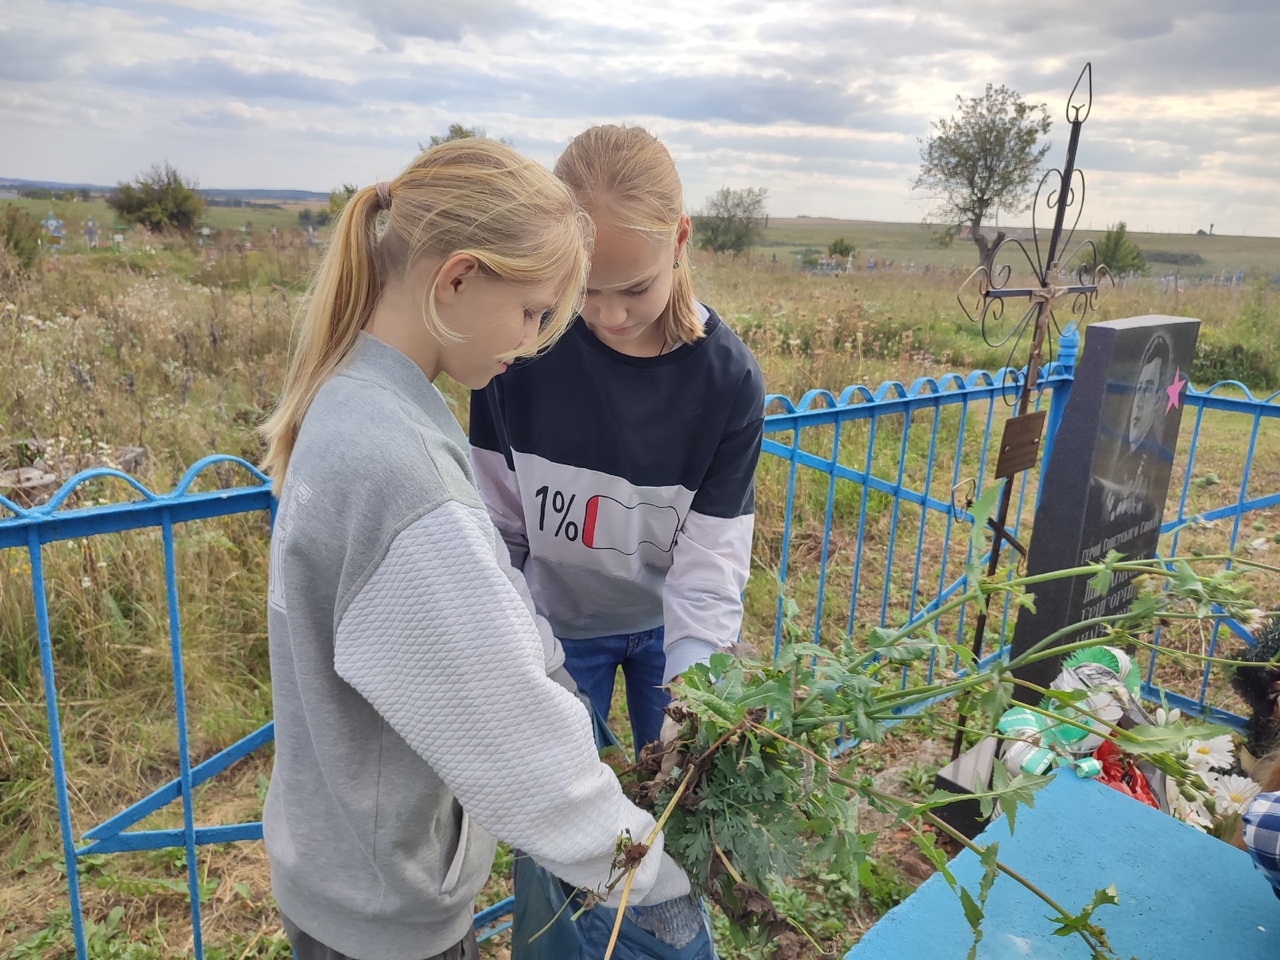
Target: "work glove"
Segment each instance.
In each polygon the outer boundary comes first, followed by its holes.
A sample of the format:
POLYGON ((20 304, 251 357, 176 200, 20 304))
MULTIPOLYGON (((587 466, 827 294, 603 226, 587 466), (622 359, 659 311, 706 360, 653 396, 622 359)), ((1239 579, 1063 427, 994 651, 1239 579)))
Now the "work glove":
POLYGON ((627 915, 635 923, 658 939, 676 948, 683 948, 704 930, 704 914, 698 898, 693 894, 688 877, 669 855, 663 852, 656 882, 634 907, 628 906, 627 915))

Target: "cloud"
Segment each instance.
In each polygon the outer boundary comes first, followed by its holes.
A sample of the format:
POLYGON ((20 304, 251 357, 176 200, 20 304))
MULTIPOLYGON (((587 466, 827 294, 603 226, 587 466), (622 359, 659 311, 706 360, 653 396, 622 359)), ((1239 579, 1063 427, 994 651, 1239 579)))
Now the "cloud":
POLYGON ((348 85, 332 79, 283 68, 245 69, 218 57, 208 56, 191 61, 177 60, 142 62, 122 67, 105 69, 97 75, 103 84, 149 91, 164 90, 169 94, 191 94, 261 100, 279 99, 334 104, 351 104, 352 98, 348 85))
POLYGON ((534 118, 573 115, 605 117, 662 117, 687 121, 722 121, 735 124, 771 124, 787 122, 808 125, 884 128, 875 106, 864 96, 829 82, 750 73, 641 75, 630 77, 604 76, 584 85, 581 76, 547 67, 522 74, 500 74, 459 66, 432 65, 419 68, 408 74, 359 81, 354 87, 360 99, 415 102, 434 101, 456 108, 482 101, 492 111, 517 111, 534 118))
POLYGON ((77 37, 67 37, 22 35, 0 26, 0 80, 15 81, 30 81, 36 78, 45 78, 62 72, 83 49, 77 37))
POLYGON ((582 91, 592 113, 606 113, 661 116, 679 120, 719 120, 737 124, 770 124, 786 122, 819 126, 853 126, 873 112, 864 99, 834 83, 819 80, 797 79, 785 75, 741 73, 722 75, 689 74, 660 77, 640 77, 627 81, 594 85, 591 91, 582 91))
POLYGON ((512 0, 467 0, 461 3, 454 0, 364 0, 360 7, 359 15, 372 26, 381 40, 394 49, 400 49, 408 38, 419 38, 447 42, 460 42, 466 34, 489 36, 550 27, 554 22, 512 0))
POLYGON ((1094 111, 1084 129, 1079 158, 1089 177, 1088 219, 1174 226, 1211 210, 1221 229, 1280 233, 1280 77, 1274 65, 1274 37, 1280 36, 1280 5, 1273 0, 1128 0, 1106 15, 1045 16, 1022 0, 856 0, 838 4, 813 0, 705 0, 672 10, 641 0, 471 0, 461 3, 433 0, 24 0, 0 21, 0 176, 114 182, 166 155, 209 185, 320 188, 394 174, 427 138, 455 121, 481 125, 549 164, 571 136, 592 122, 623 121, 645 123, 667 142, 680 168, 691 207, 721 185, 769 187, 773 212, 915 220, 926 200, 908 190, 930 122, 953 112, 956 96, 979 95, 987 82, 1003 83, 1048 106, 1055 123, 1050 161, 1061 162, 1066 96, 1086 58, 1094 62, 1094 111))
POLYGON ((1174 26, 1173 19, 1167 16, 1162 16, 1131 18, 1122 16, 1110 23, 1111 30, 1115 36, 1124 41, 1144 40, 1162 36, 1172 33, 1174 26))
POLYGON ((177 123, 187 126, 228 133, 241 133, 259 130, 276 125, 277 114, 260 108, 252 108, 242 103, 231 103, 224 106, 192 109, 181 117, 177 123))

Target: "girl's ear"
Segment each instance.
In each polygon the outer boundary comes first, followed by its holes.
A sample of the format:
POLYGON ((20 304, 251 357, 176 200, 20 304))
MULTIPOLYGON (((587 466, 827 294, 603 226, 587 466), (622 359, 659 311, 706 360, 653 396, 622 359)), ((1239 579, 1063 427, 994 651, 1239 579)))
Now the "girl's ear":
POLYGON ((676 254, 678 255, 688 241, 691 234, 691 221, 689 215, 682 215, 677 229, 676 242, 676 254))
POLYGON ((465 254, 457 254, 446 260, 437 273, 434 283, 437 303, 444 303, 455 299, 463 292, 464 288, 470 286, 481 274, 479 262, 472 256, 465 254))

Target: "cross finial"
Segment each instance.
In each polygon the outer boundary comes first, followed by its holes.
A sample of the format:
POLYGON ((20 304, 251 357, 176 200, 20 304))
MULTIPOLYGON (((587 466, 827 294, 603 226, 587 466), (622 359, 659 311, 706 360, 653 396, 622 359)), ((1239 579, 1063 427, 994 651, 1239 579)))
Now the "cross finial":
POLYGON ((1092 240, 1082 241, 1063 261, 1058 254, 1070 245, 1082 214, 1085 191, 1084 173, 1074 166, 1080 131, 1092 108, 1092 64, 1086 64, 1069 96, 1065 113, 1071 132, 1064 166, 1047 171, 1041 179, 1032 206, 1031 246, 1012 235, 1001 240, 957 292, 959 303, 969 320, 980 324, 985 342, 997 348, 1010 344, 1005 370, 1017 371, 1016 355, 1030 325, 1033 332, 1027 378, 1034 386, 1046 338, 1057 324, 1052 312, 1055 301, 1071 298, 1071 311, 1078 325, 1098 305, 1101 287, 1112 282, 1106 267, 1098 262, 1097 247, 1092 240), (1043 250, 1037 216, 1043 202, 1044 208, 1053 213, 1053 229, 1043 250), (1028 306, 1012 324, 1005 320, 1005 300, 1026 300, 1028 306), (1034 282, 1026 286, 1009 286, 1017 263, 1020 276, 1029 272, 1034 282), (1064 265, 1078 264, 1071 282, 1061 284, 1064 265), (1065 221, 1070 207, 1076 208, 1070 227, 1065 221), (1010 254, 1013 262, 1001 261, 1001 254, 1010 254))

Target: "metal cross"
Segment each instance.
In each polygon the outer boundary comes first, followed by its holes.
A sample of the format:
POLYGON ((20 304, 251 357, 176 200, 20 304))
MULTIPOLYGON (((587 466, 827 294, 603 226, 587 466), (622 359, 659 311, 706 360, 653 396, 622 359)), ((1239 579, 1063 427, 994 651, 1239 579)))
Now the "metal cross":
MULTIPOLYGON (((1071 312, 1077 325, 1097 305, 1102 281, 1112 282, 1106 267, 1098 263, 1097 249, 1092 240, 1085 240, 1062 262, 1058 254, 1069 246, 1081 216, 1085 192, 1084 174, 1074 166, 1081 128, 1092 108, 1092 64, 1086 64, 1069 96, 1065 115, 1071 129, 1064 166, 1046 171, 1038 187, 1032 207, 1032 251, 1019 239, 1003 238, 961 287, 957 297, 968 319, 981 325, 983 339, 994 348, 1012 342, 1003 373, 1017 385, 1016 415, 1006 421, 995 473, 1004 483, 996 515, 988 521, 994 533, 986 575, 994 576, 999 566, 1002 543, 1007 542, 1023 557, 1026 552, 1006 527, 1016 475, 1036 464, 1045 418, 1044 411, 1029 412, 1033 392, 1038 384, 1046 342, 1052 350, 1049 328, 1058 329, 1052 306, 1060 299, 1073 297, 1071 312), (1004 250, 1022 254, 1036 283, 1025 287, 1009 287, 1013 265, 996 263, 1004 250), (1056 185, 1045 197, 1045 207, 1053 212, 1053 227, 1046 248, 1041 251, 1037 214, 1043 192, 1056 176, 1056 185), (1002 328, 1006 300, 1028 299, 1028 308, 1010 328, 1002 328), (1025 372, 1014 366, 1014 357, 1029 325, 1033 331, 1025 372), (1073 283, 1057 284, 1067 264, 1080 263, 1073 283), (1075 206, 1075 218, 1063 237, 1068 208, 1075 206)), ((990 595, 978 612, 973 643, 974 654, 980 656, 989 612, 990 595)), ((963 735, 963 722, 953 745, 953 759, 958 756, 963 735)))
POLYGON ((1086 64, 1068 98, 1066 117, 1071 128, 1064 167, 1049 170, 1042 177, 1032 205, 1032 249, 1017 238, 1001 238, 988 257, 962 285, 957 298, 968 319, 981 325, 983 339, 994 348, 1012 342, 1005 368, 1019 386, 1018 403, 1019 414, 1025 414, 1043 362, 1042 354, 1051 324, 1056 328, 1052 305, 1059 299, 1073 296, 1072 313, 1080 320, 1096 306, 1102 281, 1111 281, 1105 266, 1098 264, 1096 246, 1091 240, 1082 241, 1063 262, 1059 253, 1069 246, 1081 216, 1085 194, 1084 175, 1075 164, 1081 128, 1092 108, 1092 64, 1086 64), (1014 265, 1008 262, 997 265, 1000 255, 1008 250, 1015 262, 1024 259, 1036 283, 1032 286, 1008 287, 1014 265), (1017 349, 1034 318, 1031 348, 1025 376, 1013 365, 1017 349), (1053 213, 1053 227, 1046 246, 1042 251, 1037 217, 1043 195, 1045 208, 1053 213), (1011 327, 1004 328, 1005 300, 1028 299, 1028 308, 1011 327), (1064 274, 1063 265, 1079 264, 1074 283, 1055 284, 1064 274), (1074 206, 1075 216, 1070 228, 1066 227, 1067 211, 1074 206), (1056 177, 1056 185, 1045 191, 1056 177))

